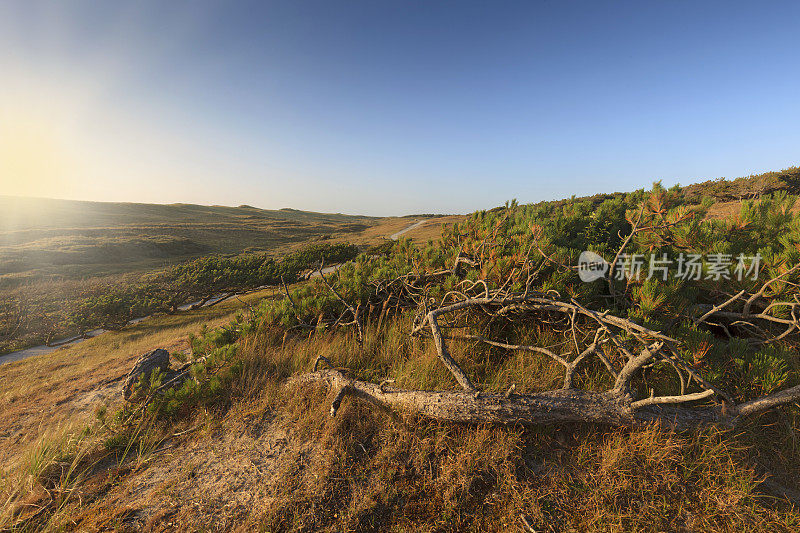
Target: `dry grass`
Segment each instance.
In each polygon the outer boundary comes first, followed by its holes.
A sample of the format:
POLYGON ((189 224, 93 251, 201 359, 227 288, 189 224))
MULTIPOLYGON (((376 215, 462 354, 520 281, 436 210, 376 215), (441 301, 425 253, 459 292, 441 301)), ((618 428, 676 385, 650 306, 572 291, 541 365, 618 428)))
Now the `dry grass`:
MULTIPOLYGON (((62 338, 78 334, 64 319, 64 302, 72 302, 104 292, 109 287, 139 284, 143 272, 160 270, 171 264, 207 254, 261 250, 277 256, 297 250, 316 240, 353 243, 365 247, 381 244, 391 235, 408 227, 421 218, 403 217, 373 218, 298 212, 272 212, 235 208, 205 208, 197 206, 182 215, 192 223, 176 226, 163 224, 170 212, 170 206, 157 206, 158 212, 147 217, 146 206, 140 206, 118 221, 119 226, 95 227, 91 224, 109 224, 115 211, 126 212, 115 204, 99 204, 106 212, 87 215, 87 220, 70 220, 90 227, 50 228, 51 221, 38 221, 44 228, 5 230, 0 223, 0 286, 3 290, 0 308, 20 305, 25 315, 20 329, 7 338, 0 337, 0 354, 44 343, 49 335, 62 338), (187 252, 172 244, 162 242, 166 254, 139 255, 137 244, 132 251, 110 249, 104 244, 162 239, 191 238, 203 243, 201 247, 187 252), (23 251, 30 257, 13 268, 11 256, 23 251), (11 244, 15 239, 34 239, 20 244, 11 244)), ((404 235, 421 242, 437 238, 441 223, 451 223, 462 216, 432 218, 422 226, 404 235)), ((77 218, 67 203, 63 216, 77 218)), ((180 214, 180 207, 172 206, 172 210, 180 214)), ((28 223, 36 227, 37 220, 28 223)), ((0 329, 7 325, 0 322, 0 329)))
MULTIPOLYGON (((717 220, 723 220, 728 219, 737 215, 741 212, 742 205, 742 201, 729 201, 725 202, 716 202, 709 207, 706 219, 717 220)), ((792 212, 796 213, 800 211, 800 199, 798 199, 792 207, 792 212)))
MULTIPOLYGON (((406 386, 438 388, 452 386, 449 376, 440 373, 429 344, 402 334, 409 324, 393 319, 378 333, 372 325, 363 351, 358 348, 349 332, 320 335, 285 335, 280 329, 266 328, 241 342, 244 371, 229 389, 232 401, 219 410, 197 412, 192 420, 180 420, 180 428, 197 428, 196 432, 160 440, 160 448, 126 461, 106 464, 89 450, 65 454, 75 463, 75 457, 94 457, 95 463, 72 489, 80 498, 66 498, 40 527, 91 530, 107 528, 156 530, 381 531, 522 531, 522 516, 538 531, 793 531, 800 527, 800 514, 791 504, 763 496, 764 456, 782 455, 770 464, 785 473, 784 483, 799 472, 797 451, 792 448, 793 430, 766 420, 737 434, 709 430, 694 434, 677 434, 655 428, 624 430, 585 426, 538 428, 446 425, 390 413, 357 399, 346 398, 336 418, 329 417, 331 393, 323 388, 286 384, 289 376, 309 369, 319 354, 369 380, 394 375, 406 386)), ((486 383, 501 383, 518 372, 528 375, 526 389, 549 387, 552 371, 539 360, 498 359, 496 354, 476 350, 465 342, 452 352, 486 383), (500 370, 493 376, 487 359, 500 370)), ((43 502, 38 486, 62 486, 64 481, 33 476, 26 486, 28 502, 43 502)))
POLYGON ((21 451, 41 437, 49 428, 67 424, 73 426, 90 420, 97 404, 118 402, 122 381, 136 360, 142 353, 160 347, 175 352, 188 349, 188 335, 198 331, 203 323, 213 327, 230 322, 232 318, 244 305, 275 294, 272 289, 229 300, 213 307, 172 315, 157 316, 119 331, 109 332, 77 344, 61 348, 51 353, 0 366, 0 444, 0 468, 10 469, 21 451))
POLYGON ((421 226, 409 231, 403 235, 403 237, 412 239, 417 242, 422 243, 429 241, 427 240, 437 241, 441 238, 442 232, 442 226, 451 226, 452 224, 461 222, 468 217, 465 215, 449 215, 445 216, 427 219, 421 226))

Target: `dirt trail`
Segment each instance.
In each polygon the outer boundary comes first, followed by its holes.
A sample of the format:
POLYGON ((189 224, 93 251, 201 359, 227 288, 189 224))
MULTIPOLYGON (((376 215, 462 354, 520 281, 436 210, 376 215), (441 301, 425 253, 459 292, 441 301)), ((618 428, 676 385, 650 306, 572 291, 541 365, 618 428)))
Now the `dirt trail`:
POLYGON ((419 227, 424 224, 428 220, 424 219, 414 223, 407 227, 393 234, 389 238, 392 240, 398 240, 400 236, 419 227))

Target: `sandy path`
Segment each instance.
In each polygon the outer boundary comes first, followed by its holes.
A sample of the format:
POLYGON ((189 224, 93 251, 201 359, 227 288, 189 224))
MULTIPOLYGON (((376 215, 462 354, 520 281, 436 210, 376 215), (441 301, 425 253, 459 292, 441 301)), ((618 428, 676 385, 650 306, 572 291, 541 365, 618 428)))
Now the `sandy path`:
POLYGON ((393 234, 389 238, 392 240, 398 240, 400 236, 406 233, 419 227, 427 221, 426 219, 423 219, 393 234))

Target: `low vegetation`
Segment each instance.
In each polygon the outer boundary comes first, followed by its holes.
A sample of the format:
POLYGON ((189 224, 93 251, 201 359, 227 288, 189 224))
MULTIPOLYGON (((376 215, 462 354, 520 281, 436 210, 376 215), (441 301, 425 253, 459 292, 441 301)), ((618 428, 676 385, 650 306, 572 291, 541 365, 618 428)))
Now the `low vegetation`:
POLYGON ((284 252, 297 245, 320 239, 331 239, 360 232, 381 223, 384 219, 371 217, 316 213, 288 209, 265 210, 247 206, 234 207, 173 204, 110 203, 4 197, 0 197, 0 286, 6 289, 46 280, 79 279, 153 270, 209 254, 235 255, 244 252, 284 252))
POLYGON ((201 329, 190 341, 191 353, 173 353, 192 378, 173 388, 157 373, 142 380, 140 401, 97 410, 96 422, 68 438, 42 441, 24 465, 6 474, 6 506, 0 528, 158 528, 163 521, 188 529, 243 527, 268 530, 591 531, 792 531, 800 528, 797 427, 800 278, 800 224, 792 189, 754 190, 774 178, 785 182, 798 171, 792 169, 732 185, 752 189, 730 217, 709 218, 715 194, 730 194, 729 188, 654 188, 631 193, 520 206, 515 201, 444 228, 441 240, 415 244, 407 240, 359 255, 335 272, 285 288, 285 295, 245 307, 227 326, 201 329), (595 281, 581 281, 578 257, 587 249, 607 259, 606 269, 595 281), (430 391, 448 391, 437 396, 439 403, 457 402, 451 411, 433 407, 430 391), (580 402, 587 398, 605 414, 600 416, 580 402), (548 411, 554 397, 566 401, 548 411))
POLYGON ((34 298, 32 294, 11 293, 4 297, 1 320, 4 334, 0 348, 6 349, 73 336, 83 336, 97 328, 112 330, 121 328, 133 319, 157 313, 173 313, 183 306, 194 304, 197 308, 211 301, 264 286, 295 282, 301 273, 322 261, 340 263, 353 258, 360 252, 358 247, 345 243, 318 243, 303 247, 277 260, 266 254, 254 253, 226 256, 212 255, 181 263, 161 271, 104 282, 98 279, 84 287, 82 293, 65 302, 46 297, 34 298))
MULTIPOLYGON (((118 320, 79 319, 80 324, 70 324, 68 315, 75 312, 76 302, 114 293, 103 306, 113 310, 120 294, 142 284, 142 276, 161 273, 173 266, 212 255, 278 258, 312 242, 333 243, 354 239, 360 244, 375 244, 362 241, 358 235, 392 220, 371 217, 316 213, 289 209, 265 210, 249 206, 229 207, 182 204, 160 205, 156 204, 110 203, 7 197, 0 196, 0 354, 57 339, 80 334, 83 327, 97 327, 104 322, 113 327, 118 320)), ((133 315, 153 307, 152 303, 138 302, 133 315)))

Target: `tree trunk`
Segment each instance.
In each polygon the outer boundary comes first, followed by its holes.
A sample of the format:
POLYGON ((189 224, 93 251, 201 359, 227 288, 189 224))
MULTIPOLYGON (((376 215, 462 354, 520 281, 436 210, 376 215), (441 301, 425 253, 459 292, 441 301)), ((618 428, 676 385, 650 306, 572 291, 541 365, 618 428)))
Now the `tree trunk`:
POLYGON ((336 370, 329 369, 300 375, 297 380, 303 383, 323 383, 338 392, 331 411, 334 415, 343 397, 349 395, 358 397, 392 410, 445 422, 541 425, 568 423, 593 423, 632 427, 658 423, 677 429, 688 429, 708 425, 734 426, 740 418, 720 407, 693 408, 653 405, 636 408, 632 406, 633 400, 627 393, 615 390, 596 392, 573 389, 562 389, 530 394, 504 394, 460 391, 429 391, 392 389, 373 383, 352 379, 336 370))

